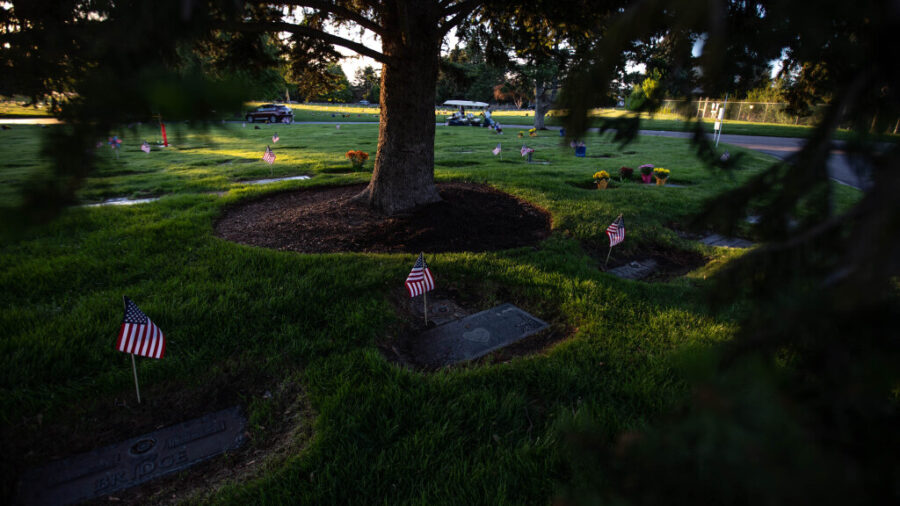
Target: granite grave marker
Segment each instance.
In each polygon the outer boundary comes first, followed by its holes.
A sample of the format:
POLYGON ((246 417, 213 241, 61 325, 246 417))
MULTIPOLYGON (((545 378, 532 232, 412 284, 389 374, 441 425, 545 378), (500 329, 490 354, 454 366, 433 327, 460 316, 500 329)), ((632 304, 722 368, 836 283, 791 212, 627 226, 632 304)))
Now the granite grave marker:
POLYGON ((470 360, 483 356, 495 350, 509 345, 549 327, 547 323, 510 304, 506 303, 485 311, 480 312, 424 332, 417 340, 414 346, 415 353, 423 364, 429 366, 442 366, 470 360))
POLYGON ((57 461, 26 471, 20 479, 15 503, 26 505, 60 505, 71 504, 106 495, 182 470, 230 450, 236 449, 243 443, 246 421, 238 407, 233 407, 88 452, 57 461))

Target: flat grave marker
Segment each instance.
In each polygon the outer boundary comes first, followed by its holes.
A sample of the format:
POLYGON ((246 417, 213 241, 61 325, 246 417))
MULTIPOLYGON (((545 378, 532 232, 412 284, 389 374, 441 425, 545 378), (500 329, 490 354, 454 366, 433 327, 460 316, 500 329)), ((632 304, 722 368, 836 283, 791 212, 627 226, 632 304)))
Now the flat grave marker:
POLYGON ((716 234, 712 234, 701 239, 699 241, 710 246, 736 248, 748 248, 754 245, 753 243, 744 239, 727 237, 716 234))
POLYGON ((425 366, 444 366, 475 359, 501 348, 507 346, 549 327, 547 323, 508 303, 445 324, 425 332, 417 339, 414 348, 415 354, 425 366))
POLYGON ((610 274, 625 279, 636 280, 640 280, 645 278, 657 270, 657 262, 652 259, 644 259, 646 260, 632 261, 625 265, 614 268, 607 271, 610 274))
POLYGON ((106 495, 185 469, 230 450, 236 449, 243 443, 246 420, 236 406, 85 453, 60 460, 24 472, 20 479, 15 504, 43 506, 72 504, 106 495))

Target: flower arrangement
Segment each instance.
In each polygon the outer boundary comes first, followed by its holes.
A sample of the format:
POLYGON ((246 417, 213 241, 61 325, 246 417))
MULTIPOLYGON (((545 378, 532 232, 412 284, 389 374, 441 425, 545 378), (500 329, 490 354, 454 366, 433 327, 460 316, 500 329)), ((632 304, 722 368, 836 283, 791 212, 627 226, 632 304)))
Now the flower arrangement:
POLYGON ((520 130, 518 133, 518 138, 520 138, 524 137, 524 133, 526 132, 520 130))
POLYGON ((530 137, 534 137, 537 136, 537 130, 536 128, 532 128, 528 130, 528 132, 530 137))
POLYGON ((600 170, 593 175, 594 183, 596 184, 598 189, 606 189, 609 183, 610 176, 608 172, 604 170, 600 170))
POLYGON ((633 168, 622 166, 619 170, 620 178, 623 180, 630 180, 632 177, 634 170, 633 168))
POLYGON ((662 168, 655 168, 653 174, 656 179, 656 184, 661 186, 665 184, 669 176, 670 172, 668 169, 662 168))
POLYGON ((641 178, 643 183, 647 184, 651 183, 652 173, 654 168, 654 164, 645 164, 638 167, 641 172, 641 178))
POLYGON ((594 181, 596 183, 600 182, 602 180, 607 181, 610 179, 610 175, 607 171, 603 170, 600 170, 593 175, 594 181))
POLYGON ((351 161, 353 168, 358 169, 362 167, 365 162, 369 158, 369 154, 360 150, 357 151, 351 150, 346 153, 346 157, 351 161))

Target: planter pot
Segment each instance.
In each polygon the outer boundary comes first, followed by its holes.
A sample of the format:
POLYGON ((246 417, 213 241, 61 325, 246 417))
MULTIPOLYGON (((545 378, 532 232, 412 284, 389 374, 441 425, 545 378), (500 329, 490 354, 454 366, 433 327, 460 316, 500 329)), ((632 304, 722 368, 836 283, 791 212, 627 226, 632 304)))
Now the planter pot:
POLYGON ((585 157, 586 155, 586 146, 577 146, 579 147, 575 147, 575 156, 578 157, 585 157))
POLYGON ((596 183, 598 189, 601 190, 606 189, 609 181, 604 179, 597 182, 596 183))
POLYGON ((663 186, 666 184, 667 180, 667 178, 656 178, 656 185, 659 186, 663 186))
POLYGON ((646 184, 650 184, 652 181, 652 175, 648 174, 648 175, 641 174, 641 178, 642 182, 646 184))

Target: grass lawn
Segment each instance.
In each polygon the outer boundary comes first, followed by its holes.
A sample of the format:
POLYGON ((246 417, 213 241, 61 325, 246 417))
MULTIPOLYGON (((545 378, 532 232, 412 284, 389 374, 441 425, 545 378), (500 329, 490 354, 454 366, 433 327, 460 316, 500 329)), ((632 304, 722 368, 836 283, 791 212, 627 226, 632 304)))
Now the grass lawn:
MULTIPOLYGON (((344 153, 350 149, 376 150, 377 125, 261 125, 260 130, 235 124, 198 132, 172 123, 169 136, 174 146, 144 154, 138 147, 158 134, 150 127, 119 132, 125 142, 117 161, 108 146, 101 147, 102 166, 79 194, 84 203, 115 197, 163 196, 159 201, 140 205, 71 208, 57 221, 0 242, 0 415, 4 437, 39 438, 49 424, 83 428, 96 408, 134 397, 129 357, 113 349, 122 314, 121 295, 128 294, 168 336, 164 360, 137 359, 143 395, 150 400, 171 394, 199 402, 214 395, 214 385, 239 385, 239 401, 249 417, 253 445, 266 446, 272 427, 294 424, 284 451, 261 457, 258 472, 209 492, 202 500, 222 504, 322 504, 547 503, 572 474, 565 436, 570 429, 592 418, 605 439, 652 422, 686 394, 677 366, 681 353, 729 339, 737 307, 712 315, 703 303, 706 278, 741 251, 709 247, 680 238, 666 225, 685 221, 708 197, 737 184, 765 166, 769 158, 749 151, 744 169, 731 178, 709 173, 694 159, 685 140, 649 137, 620 150, 606 138, 590 137, 588 155, 610 154, 611 158, 575 158, 554 132, 524 139, 540 163, 527 164, 518 152, 523 142, 511 131, 500 137, 483 128, 437 128, 435 170, 437 180, 483 182, 537 204, 552 213, 553 236, 536 247, 485 253, 460 252, 428 256, 438 287, 455 287, 484 309, 510 301, 572 333, 542 353, 496 364, 491 359, 430 374, 403 369, 383 358, 376 345, 397 328, 399 315, 392 301, 414 261, 414 255, 360 254, 298 254, 232 244, 213 236, 213 224, 226 205, 280 190, 366 182, 370 172, 350 172, 344 153), (656 246, 702 253, 710 264, 666 284, 624 281, 598 270, 606 226, 623 212, 628 236, 613 257, 656 246), (594 171, 651 163, 671 169, 671 182, 685 187, 655 187, 626 182, 604 191, 584 189, 594 171), (249 187, 241 181, 277 176, 312 175, 312 179, 249 187), (304 416, 289 419, 279 407, 301 400, 304 416), (260 159, 266 145, 273 146, 278 158, 272 169, 260 159), (490 152, 501 141, 503 160, 490 152)), ((29 171, 41 169, 38 127, 19 127, 0 133, 0 205, 13 205, 29 171)), ((836 184, 839 205, 849 206, 860 194, 836 184)), ((22 464, 6 460, 5 477, 22 464)))
POLYGON ((0 101, 0 118, 16 118, 39 117, 45 117, 50 116, 47 105, 41 105, 37 107, 26 107, 22 102, 8 101, 0 101))
MULTIPOLYGON (((317 105, 291 104, 296 121, 322 121, 367 122, 378 121, 378 107, 353 104, 317 105)), ((813 129, 809 127, 771 123, 759 123, 729 120, 725 124, 723 133, 738 135, 744 135, 803 138, 811 135, 813 129)), ((688 127, 688 122, 673 114, 642 114, 641 128, 645 130, 672 131, 682 131, 688 127)), ((503 125, 533 125, 533 110, 499 110, 492 113, 493 117, 503 125)), ((628 111, 616 109, 597 109, 592 113, 595 118, 612 118, 624 116, 628 111)), ((436 112, 436 122, 444 123, 454 111, 450 109, 438 108, 436 112)), ((549 126, 562 126, 562 120, 552 111, 544 121, 549 126)), ((839 129, 835 134, 835 139, 846 140, 852 136, 852 131, 839 129)), ((714 130, 714 121, 705 121, 703 125, 705 130, 711 134, 714 130)), ((881 135, 883 141, 896 141, 897 135, 881 135)), ((509 128, 506 133, 515 129, 509 128)))

